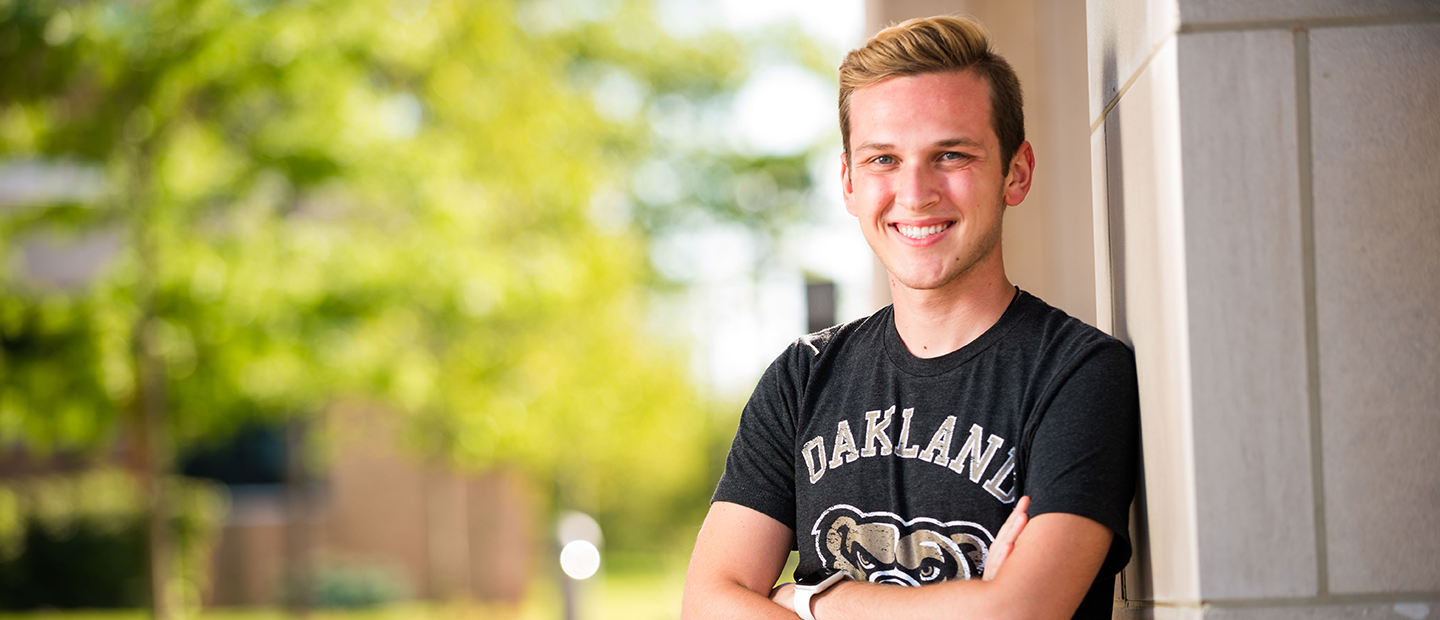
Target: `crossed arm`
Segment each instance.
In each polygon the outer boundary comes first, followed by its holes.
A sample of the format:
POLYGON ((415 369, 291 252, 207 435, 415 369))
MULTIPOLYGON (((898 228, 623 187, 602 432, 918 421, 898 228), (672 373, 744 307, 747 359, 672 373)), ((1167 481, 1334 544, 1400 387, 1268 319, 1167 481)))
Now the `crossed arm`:
MULTIPOLYGON (((1018 517, 1006 522, 990 554, 984 580, 957 580, 916 588, 843 581, 812 599, 815 617, 826 620, 932 617, 939 618, 1026 618, 1063 620, 1071 617, 1094 580, 1109 549, 1112 533, 1104 526, 1088 518, 1062 513, 1041 514, 1025 523, 1021 506, 1018 517)), ((793 543, 793 530, 764 514, 733 503, 714 502, 701 529, 686 578, 681 617, 688 620, 742 618, 794 620, 792 585, 771 591, 793 543)))

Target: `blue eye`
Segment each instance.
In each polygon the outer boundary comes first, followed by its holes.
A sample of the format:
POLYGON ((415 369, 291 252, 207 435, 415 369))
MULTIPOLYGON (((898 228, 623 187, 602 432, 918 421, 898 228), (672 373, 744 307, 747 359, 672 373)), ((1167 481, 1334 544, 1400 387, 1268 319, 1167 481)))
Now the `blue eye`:
POLYGON ((873 164, 874 163, 882 165, 889 165, 895 163, 895 158, 891 156, 887 155, 882 155, 876 157, 871 160, 873 164))

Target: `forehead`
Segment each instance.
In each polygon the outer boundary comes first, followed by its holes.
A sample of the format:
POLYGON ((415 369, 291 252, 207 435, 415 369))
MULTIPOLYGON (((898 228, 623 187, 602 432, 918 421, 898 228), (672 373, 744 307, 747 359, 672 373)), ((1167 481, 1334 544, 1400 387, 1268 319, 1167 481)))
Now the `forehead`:
POLYGON ((990 90, 988 83, 972 70, 893 77, 875 84, 856 89, 852 95, 850 113, 851 144, 880 141, 893 145, 901 136, 928 142, 963 138, 987 144, 997 143, 991 121, 990 90))

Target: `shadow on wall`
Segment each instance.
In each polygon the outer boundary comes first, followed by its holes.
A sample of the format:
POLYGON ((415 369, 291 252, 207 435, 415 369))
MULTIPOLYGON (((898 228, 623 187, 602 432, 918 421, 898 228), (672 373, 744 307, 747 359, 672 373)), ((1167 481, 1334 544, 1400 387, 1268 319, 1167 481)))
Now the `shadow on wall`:
MULTIPOLYGON (((1133 346, 1126 328, 1126 253, 1125 200, 1123 191, 1111 191, 1125 188, 1123 166, 1108 164, 1121 162, 1122 132, 1119 114, 1108 114, 1101 124, 1104 142, 1104 161, 1091 164, 1105 166, 1105 234, 1109 273, 1109 299, 1112 335, 1133 346)), ((1152 588, 1144 450, 1143 441, 1138 452, 1136 495, 1131 507, 1130 534, 1133 549, 1131 561, 1122 571, 1117 581, 1115 597, 1119 602, 1151 599, 1152 588)), ((1102 71, 1104 92, 1113 93, 1116 89, 1116 62, 1113 51, 1107 49, 1102 71)))

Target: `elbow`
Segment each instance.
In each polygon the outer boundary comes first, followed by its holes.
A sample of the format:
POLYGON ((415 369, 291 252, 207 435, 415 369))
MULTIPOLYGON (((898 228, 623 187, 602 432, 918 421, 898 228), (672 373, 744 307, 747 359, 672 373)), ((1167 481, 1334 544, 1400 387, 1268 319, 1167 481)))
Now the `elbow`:
POLYGON ((680 620, 705 620, 708 616, 703 611, 709 606, 703 597, 694 595, 687 589, 682 598, 680 614, 680 620))
POLYGON ((703 620, 714 616, 705 611, 714 608, 716 598, 712 590, 699 583, 687 579, 682 594, 680 620, 703 620))
POLYGON ((687 579, 682 594, 680 620, 707 620, 734 616, 726 611, 736 609, 761 600, 759 593, 752 591, 740 582, 726 579, 707 580, 695 579, 687 579))

